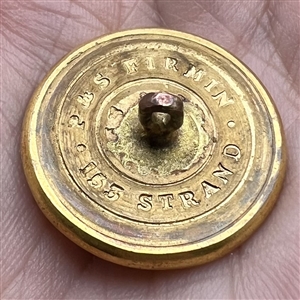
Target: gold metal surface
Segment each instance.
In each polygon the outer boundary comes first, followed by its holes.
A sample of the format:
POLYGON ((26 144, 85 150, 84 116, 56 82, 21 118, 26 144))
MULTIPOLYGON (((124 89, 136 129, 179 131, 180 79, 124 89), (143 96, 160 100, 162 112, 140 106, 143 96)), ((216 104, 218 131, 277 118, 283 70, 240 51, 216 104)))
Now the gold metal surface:
POLYGON ((237 59, 217 45, 192 35, 163 29, 139 29, 104 36, 81 47, 61 60, 38 87, 28 107, 24 123, 22 143, 22 155, 25 173, 34 197, 44 213, 59 230, 80 246, 98 256, 113 262, 132 267, 150 269, 180 268, 209 262, 228 253, 247 239, 266 217, 275 203, 283 181, 286 163, 286 155, 281 122, 270 96, 254 75, 237 59), (148 143, 144 128, 139 122, 138 105, 141 94, 162 92, 184 96, 184 121, 172 143, 156 147, 148 143))

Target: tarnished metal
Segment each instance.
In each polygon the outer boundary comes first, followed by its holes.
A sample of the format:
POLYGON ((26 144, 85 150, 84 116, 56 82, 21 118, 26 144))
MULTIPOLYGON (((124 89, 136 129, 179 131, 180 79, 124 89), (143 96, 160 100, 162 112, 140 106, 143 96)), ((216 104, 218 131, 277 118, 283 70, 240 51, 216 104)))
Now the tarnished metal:
POLYGON ((107 35, 80 47, 60 61, 38 87, 28 107, 25 119, 22 143, 22 155, 25 173, 36 201, 50 221, 62 232, 79 245, 97 256, 126 266, 149 269, 180 268, 208 262, 226 254, 246 240, 267 216, 274 204, 283 182, 286 163, 286 154, 281 122, 270 96, 254 75, 238 60, 219 46, 198 37, 179 32, 162 29, 141 29, 107 35))
POLYGON ((149 142, 152 146, 161 146, 166 145, 169 143, 174 143, 177 136, 173 133, 182 126, 184 117, 184 110, 183 103, 184 99, 178 96, 163 92, 159 92, 157 93, 151 93, 143 94, 139 102, 139 119, 147 134, 149 142))

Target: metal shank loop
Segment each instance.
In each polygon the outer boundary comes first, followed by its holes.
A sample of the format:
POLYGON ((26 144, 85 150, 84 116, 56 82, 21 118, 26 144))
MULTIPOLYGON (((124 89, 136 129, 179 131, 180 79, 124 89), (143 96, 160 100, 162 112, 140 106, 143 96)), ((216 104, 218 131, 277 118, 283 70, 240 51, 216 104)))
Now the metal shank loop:
POLYGON ((148 134, 154 136, 160 136, 167 135, 173 132, 181 127, 183 123, 184 113, 183 107, 183 103, 182 99, 178 96, 168 93, 160 92, 158 93, 150 93, 143 95, 139 103, 139 118, 140 122, 148 134))

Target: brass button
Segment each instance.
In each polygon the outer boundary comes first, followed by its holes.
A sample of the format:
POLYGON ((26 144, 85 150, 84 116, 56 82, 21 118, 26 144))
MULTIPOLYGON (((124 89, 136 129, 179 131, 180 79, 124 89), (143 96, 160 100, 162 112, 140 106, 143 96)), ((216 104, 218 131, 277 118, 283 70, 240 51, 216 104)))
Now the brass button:
POLYGON ((286 153, 281 122, 270 96, 255 76, 238 60, 219 46, 193 35, 162 29, 140 29, 111 34, 95 40, 79 48, 61 60, 38 87, 28 107, 24 122, 22 145, 22 155, 25 173, 34 197, 44 213, 57 228, 77 244, 94 254, 110 261, 132 267, 150 269, 181 268, 209 262, 228 253, 248 238, 267 216, 274 204, 283 182, 286 163, 286 153))

